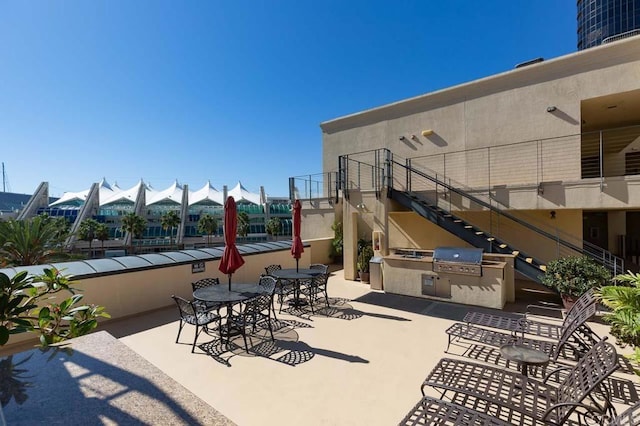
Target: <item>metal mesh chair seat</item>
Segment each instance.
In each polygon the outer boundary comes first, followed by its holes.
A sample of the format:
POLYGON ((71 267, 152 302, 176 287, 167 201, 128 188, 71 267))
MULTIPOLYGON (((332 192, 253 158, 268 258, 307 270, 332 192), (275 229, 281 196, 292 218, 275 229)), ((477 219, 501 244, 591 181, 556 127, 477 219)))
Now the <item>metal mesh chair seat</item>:
MULTIPOLYGON (((590 289, 579 298, 568 312, 561 324, 555 324, 547 322, 531 320, 526 314, 520 318, 496 315, 475 311, 468 312, 463 319, 463 322, 470 324, 528 334, 547 338, 555 340, 559 340, 562 334, 563 328, 572 322, 581 318, 588 307, 597 303, 597 300, 594 289, 590 289)), ((541 306, 536 306, 536 308, 543 309, 557 309, 541 306)), ((596 310, 588 310, 594 314, 596 310)), ((534 306, 530 305, 528 309, 534 306)))
POLYGON ((412 409, 399 424, 400 426, 431 425, 454 426, 509 426, 512 424, 503 421, 485 413, 473 410, 457 404, 428 396, 424 396, 412 409))
POLYGON ((195 325, 196 329, 191 352, 194 352, 198 336, 204 330, 208 333, 210 330, 209 325, 217 321, 219 329, 221 319, 220 315, 216 312, 205 310, 202 306, 190 301, 184 299, 178 296, 172 295, 173 300, 176 302, 180 313, 180 319, 179 330, 176 339, 176 343, 178 343, 181 332, 185 324, 195 325))
POLYGON ((554 386, 512 371, 462 360, 443 358, 428 375, 421 387, 423 395, 425 387, 430 387, 439 391, 451 401, 473 409, 484 407, 483 411, 490 412, 500 419, 516 423, 534 424, 538 422, 561 425, 578 408, 602 417, 614 411, 605 388, 599 385, 619 367, 618 356, 613 345, 603 340, 597 343, 572 367, 563 367, 568 371, 560 384, 554 386), (582 403, 588 397, 589 405, 582 403), (595 400, 596 392, 601 400, 595 400))
POLYGON ((615 418, 611 421, 610 426, 635 426, 640 424, 640 401, 634 405, 630 407, 615 418))

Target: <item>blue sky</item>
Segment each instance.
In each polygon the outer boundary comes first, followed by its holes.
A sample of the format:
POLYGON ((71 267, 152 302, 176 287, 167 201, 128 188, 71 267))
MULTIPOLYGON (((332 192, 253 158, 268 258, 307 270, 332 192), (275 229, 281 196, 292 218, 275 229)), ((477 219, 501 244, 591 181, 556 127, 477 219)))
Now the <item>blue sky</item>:
POLYGON ((456 0, 436 1, 316 0, 142 1, 136 0, 80 1, 1 2, 0 10, 0 154, 12 192, 31 194, 40 182, 49 181, 51 196, 85 189, 103 177, 127 189, 141 178, 158 190, 168 187, 175 179, 197 190, 209 180, 219 189, 239 182, 256 193, 262 185, 270 196, 288 196, 288 177, 322 172, 320 122, 513 69, 514 64, 538 57, 553 58, 576 51, 576 1, 544 0, 456 0))

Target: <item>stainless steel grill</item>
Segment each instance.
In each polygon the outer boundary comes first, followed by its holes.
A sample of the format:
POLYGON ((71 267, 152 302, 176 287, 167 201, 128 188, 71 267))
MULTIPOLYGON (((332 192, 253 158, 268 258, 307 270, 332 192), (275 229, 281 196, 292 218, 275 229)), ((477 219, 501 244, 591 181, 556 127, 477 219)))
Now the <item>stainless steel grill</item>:
POLYGON ((477 248, 443 247, 434 248, 433 259, 433 272, 443 272, 455 274, 459 274, 477 276, 482 276, 482 263, 483 249, 477 248))

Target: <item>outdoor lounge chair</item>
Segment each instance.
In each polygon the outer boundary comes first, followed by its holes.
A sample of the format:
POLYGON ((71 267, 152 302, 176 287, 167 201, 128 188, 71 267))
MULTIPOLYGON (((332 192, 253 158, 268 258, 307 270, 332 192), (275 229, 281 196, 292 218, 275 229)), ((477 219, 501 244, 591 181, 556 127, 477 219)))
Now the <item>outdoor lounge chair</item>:
POLYGON ((468 408, 486 412, 495 417, 516 424, 542 424, 563 425, 572 414, 601 418, 615 416, 615 410, 610 402, 608 389, 601 383, 619 367, 618 356, 614 346, 605 340, 600 340, 572 367, 566 366, 560 368, 566 371, 564 378, 558 386, 552 386, 544 380, 540 381, 512 371, 467 361, 447 358, 441 359, 424 381, 421 388, 423 395, 426 386, 441 392, 441 397, 468 408))
MULTIPOLYGON (((596 304, 590 304, 583 309, 575 316, 573 321, 563 323, 560 338, 555 342, 548 340, 525 338, 521 330, 507 332, 503 332, 464 323, 455 323, 446 330, 448 337, 448 345, 444 352, 448 353, 452 344, 463 341, 477 342, 484 346, 498 348, 504 345, 514 343, 536 349, 549 355, 551 361, 557 361, 560 356, 566 359, 577 360, 592 347, 594 343, 600 340, 588 327, 584 327, 584 323, 596 313, 596 304)), ((473 356, 473 351, 468 348, 462 356, 473 356)))
MULTIPOLYGON (((567 313, 562 324, 532 320, 525 315, 519 318, 506 316, 494 315, 477 311, 471 311, 466 314, 462 321, 466 323, 516 332, 538 336, 554 340, 559 340, 561 336, 564 325, 571 322, 580 317, 582 312, 591 305, 597 303, 594 289, 590 289, 577 299, 575 303, 567 313)), ((546 306, 534 305, 528 305, 527 311, 532 308, 551 310, 561 310, 558 308, 554 308, 546 306)))
POLYGON ((218 323, 218 328, 220 327, 221 317, 217 312, 210 311, 195 303, 184 299, 178 296, 172 295, 172 296, 178 307, 180 315, 180 319, 179 330, 176 339, 176 343, 178 343, 181 332, 185 324, 190 324, 195 326, 196 328, 191 352, 194 352, 197 339, 201 331, 210 332, 209 325, 216 322, 218 323))
MULTIPOLYGON (((401 426, 428 425, 438 425, 449 426, 458 425, 489 426, 498 425, 503 426, 512 424, 503 421, 485 412, 481 412, 464 406, 440 399, 429 396, 424 396, 409 412, 399 424, 401 426)), ((610 426, 635 426, 640 424, 640 401, 614 418, 608 423, 602 423, 610 426)))
POLYGON ((433 425, 452 426, 511 426, 511 423, 506 422, 496 418, 488 414, 479 412, 454 403, 428 396, 424 396, 410 411, 404 419, 398 424, 401 426, 409 426, 422 425, 429 426, 433 425))

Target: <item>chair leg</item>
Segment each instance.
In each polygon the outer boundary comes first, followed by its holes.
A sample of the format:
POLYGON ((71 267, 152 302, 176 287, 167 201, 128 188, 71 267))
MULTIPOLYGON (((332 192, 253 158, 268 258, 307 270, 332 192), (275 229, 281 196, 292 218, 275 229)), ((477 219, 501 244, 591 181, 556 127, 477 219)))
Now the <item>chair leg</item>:
POLYGON ((270 312, 268 316, 267 315, 267 319, 268 329, 269 329, 272 341, 275 340, 274 337, 273 333, 272 328, 270 317, 270 312))
POLYGON ((273 312, 274 320, 278 321, 277 320, 275 309, 275 299, 273 296, 271 299, 271 307, 273 312))
POLYGON ((199 326, 197 324, 196 326, 196 330, 194 339, 191 352, 194 353, 197 340, 199 334, 201 330, 199 326))
POLYGON ((178 335, 177 333, 176 342, 174 343, 178 343, 180 334, 181 334, 182 329, 184 325, 184 323, 181 318, 180 320, 179 327, 178 335))

